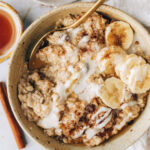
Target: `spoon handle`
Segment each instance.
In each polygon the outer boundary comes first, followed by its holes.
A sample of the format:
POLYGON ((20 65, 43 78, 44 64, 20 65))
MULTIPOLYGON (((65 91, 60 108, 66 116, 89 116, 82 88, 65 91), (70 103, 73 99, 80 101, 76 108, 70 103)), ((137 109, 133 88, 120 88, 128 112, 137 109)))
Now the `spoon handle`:
POLYGON ((89 11, 84 14, 80 19, 70 26, 69 26, 63 29, 74 28, 75 28, 85 21, 92 13, 96 11, 97 8, 105 2, 105 0, 98 0, 93 6, 93 7, 89 9, 89 11))

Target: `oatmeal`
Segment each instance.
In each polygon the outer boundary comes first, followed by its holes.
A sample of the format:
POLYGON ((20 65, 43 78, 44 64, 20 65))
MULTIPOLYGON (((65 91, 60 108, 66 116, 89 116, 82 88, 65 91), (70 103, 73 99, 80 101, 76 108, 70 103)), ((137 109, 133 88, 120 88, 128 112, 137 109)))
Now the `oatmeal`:
MULTIPOLYGON (((47 45, 39 50, 36 56, 43 61, 46 65, 40 69, 30 70, 28 68, 28 61, 24 65, 24 71, 22 76, 18 85, 18 95, 21 105, 23 111, 28 120, 36 122, 37 125, 44 129, 45 133, 63 143, 82 143, 89 146, 95 146, 100 144, 111 137, 116 134, 121 130, 129 123, 139 116, 145 106, 150 87, 150 71, 149 58, 145 56, 144 52, 140 46, 140 42, 136 41, 133 42, 134 33, 130 25, 124 22, 107 19, 98 13, 95 13, 87 19, 85 23, 74 29, 70 29, 63 31, 57 31, 47 36, 46 41, 47 45)), ((61 26, 68 26, 77 20, 81 16, 77 15, 70 15, 64 19, 59 20, 58 24, 61 26)))

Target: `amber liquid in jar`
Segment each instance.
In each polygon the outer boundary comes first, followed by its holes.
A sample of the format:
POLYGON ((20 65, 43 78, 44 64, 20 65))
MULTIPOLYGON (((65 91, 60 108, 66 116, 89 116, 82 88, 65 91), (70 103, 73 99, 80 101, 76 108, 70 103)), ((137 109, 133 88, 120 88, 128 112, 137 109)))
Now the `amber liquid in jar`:
POLYGON ((7 52, 11 47, 14 43, 16 38, 16 29, 15 24, 11 16, 6 12, 2 10, 0 10, 0 56, 7 52))

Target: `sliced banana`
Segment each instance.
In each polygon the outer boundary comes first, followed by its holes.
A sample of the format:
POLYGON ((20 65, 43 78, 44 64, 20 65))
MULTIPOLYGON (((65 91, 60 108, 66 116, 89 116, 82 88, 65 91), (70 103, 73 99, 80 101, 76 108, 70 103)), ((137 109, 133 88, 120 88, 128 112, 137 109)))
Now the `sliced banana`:
POLYGON ((133 41, 133 31, 128 23, 121 21, 116 21, 112 23, 106 28, 105 37, 106 42, 107 46, 111 46, 114 45, 119 46, 126 50, 130 47, 133 41))
POLYGON ((121 102, 122 102, 123 92, 124 85, 122 81, 119 79, 114 77, 110 77, 112 78, 108 78, 104 83, 104 85, 105 86, 101 87, 100 92, 100 97, 104 103, 105 104, 113 109, 120 108, 121 102))
POLYGON ((134 54, 129 54, 131 55, 126 55, 126 56, 125 60, 126 58, 125 65, 126 65, 128 70, 132 69, 133 67, 141 65, 146 63, 146 61, 141 57, 134 54))
POLYGON ((109 47, 103 48, 97 55, 96 59, 98 64, 100 73, 105 74, 103 75, 113 74, 115 73, 114 66, 115 65, 114 62, 117 63, 118 60, 120 63, 119 59, 120 61, 121 57, 125 55, 125 53, 122 48, 115 46, 111 46, 109 47))
POLYGON ((128 74, 128 79, 127 83, 129 88, 130 88, 131 92, 138 94, 144 93, 150 89, 150 65, 148 64, 144 64, 142 65, 136 66, 131 69, 129 75, 128 74))
POLYGON ((141 57, 134 54, 129 54, 131 55, 124 55, 124 57, 118 61, 119 60, 118 58, 116 63, 115 61, 115 69, 116 73, 121 79, 121 80, 127 84, 129 79, 129 76, 131 69, 135 67, 136 66, 138 66, 146 63, 144 59, 141 57))
POLYGON ((106 47, 101 50, 97 55, 97 60, 100 61, 107 58, 111 58, 112 56, 113 55, 118 54, 123 55, 121 54, 125 55, 126 54, 123 50, 123 49, 117 46, 109 46, 111 47, 106 47))
POLYGON ((147 62, 141 57, 134 54, 131 54, 129 55, 124 56, 124 59, 118 63, 115 64, 115 71, 116 73, 120 78, 128 87, 132 93, 134 93, 139 94, 144 93, 150 89, 150 65, 145 63, 147 62))

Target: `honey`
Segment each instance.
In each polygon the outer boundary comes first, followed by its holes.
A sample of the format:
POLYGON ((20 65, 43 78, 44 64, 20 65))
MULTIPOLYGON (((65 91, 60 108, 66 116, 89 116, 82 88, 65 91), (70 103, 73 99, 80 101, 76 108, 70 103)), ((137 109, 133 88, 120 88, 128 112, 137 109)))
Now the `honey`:
POLYGON ((15 24, 11 16, 6 12, 2 10, 0 10, 0 56, 7 52, 11 47, 14 43, 16 38, 16 29, 15 24))

